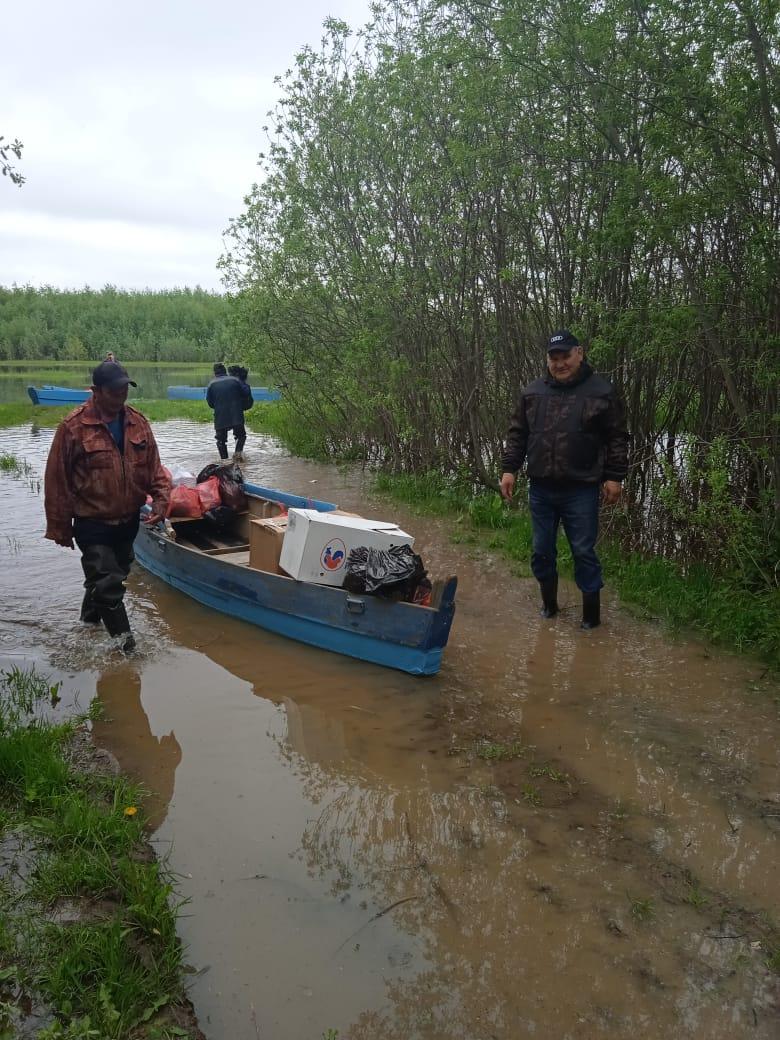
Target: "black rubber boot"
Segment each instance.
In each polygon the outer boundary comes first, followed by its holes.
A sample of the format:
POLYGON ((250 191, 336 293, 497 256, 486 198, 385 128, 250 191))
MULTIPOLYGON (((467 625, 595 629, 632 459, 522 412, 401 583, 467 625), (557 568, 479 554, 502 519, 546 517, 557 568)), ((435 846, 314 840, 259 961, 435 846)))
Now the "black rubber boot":
POLYGON ((582 597, 583 605, 581 628, 589 630, 600 626, 600 591, 593 593, 583 593, 582 597))
POLYGON ((541 616, 545 618, 551 618, 558 614, 559 609, 557 599, 558 579, 557 574, 555 577, 544 582, 540 582, 540 586, 542 597, 542 604, 541 616))
POLYGON ((102 619, 111 637, 127 635, 121 649, 125 652, 129 652, 135 649, 136 645, 135 640, 130 630, 129 622, 124 604, 121 603, 111 608, 102 608, 101 613, 102 619))
POLYGON ((88 590, 84 596, 82 603, 80 615, 80 619, 83 623, 90 624, 98 624, 102 621, 100 608, 94 605, 91 598, 91 594, 88 590))

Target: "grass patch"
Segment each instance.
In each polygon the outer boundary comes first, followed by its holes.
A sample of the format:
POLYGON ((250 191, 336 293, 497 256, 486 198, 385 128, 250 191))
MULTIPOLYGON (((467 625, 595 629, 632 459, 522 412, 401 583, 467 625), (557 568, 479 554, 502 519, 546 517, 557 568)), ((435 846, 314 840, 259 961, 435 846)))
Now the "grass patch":
MULTIPOLYGON (((204 423, 213 421, 213 413, 204 401, 175 401, 152 399, 137 399, 128 402, 153 422, 159 422, 171 419, 184 419, 204 423)), ((32 422, 35 426, 48 428, 55 427, 74 409, 75 405, 56 406, 33 406, 32 404, 2 403, 0 407, 0 428, 22 425, 32 422)))
POLYGON ((656 909, 652 898, 643 899, 639 898, 634 898, 629 895, 627 895, 630 904, 631 914, 636 921, 641 923, 650 921, 655 917, 656 909))
POLYGON ((180 419, 203 423, 213 423, 213 413, 205 401, 193 400, 139 399, 128 402, 143 414, 151 422, 161 422, 169 420, 180 419))
POLYGON ((98 775, 75 766, 67 748, 86 715, 58 725, 47 721, 46 705, 57 701, 58 687, 36 673, 15 668, 0 674, 0 837, 7 844, 0 881, 0 975, 6 1019, 22 1023, 29 999, 50 1009, 56 1021, 41 1037, 97 1037, 116 1040, 131 1036, 140 1040, 167 1035, 191 1036, 197 1033, 166 1024, 164 1015, 183 1001, 181 946, 176 934, 177 906, 171 874, 150 854, 143 838, 140 789, 120 777, 98 775))
POLYGON ((273 436, 280 440, 291 453, 306 458, 333 461, 326 448, 319 439, 311 426, 301 423, 300 419, 292 412, 288 404, 283 399, 276 402, 258 402, 245 416, 247 428, 255 432, 262 432, 273 436))
POLYGON ((708 899, 701 889, 699 885, 695 880, 690 880, 687 891, 684 897, 685 902, 699 911, 708 905, 708 899))
POLYGON ((522 756, 525 752, 525 747, 519 742, 513 742, 508 744, 484 740, 477 743, 475 750, 476 757, 486 761, 510 761, 522 756))
POLYGON ((12 453, 2 453, 0 456, 0 472, 10 473, 15 476, 24 477, 29 477, 33 472, 32 466, 24 459, 20 459, 12 453))
POLYGON ((537 765, 530 766, 529 775, 533 778, 544 778, 556 783, 569 783, 569 776, 565 773, 547 764, 537 765))
MULTIPOLYGON (((213 423, 213 412, 204 401, 149 399, 137 399, 128 402, 140 411, 152 422, 160 422, 173 419, 183 419, 205 423, 213 423)), ((30 403, 0 403, 0 428, 4 428, 32 423, 39 427, 56 427, 62 419, 70 413, 75 406, 69 405, 58 407, 34 406, 30 403)), ((246 425, 251 430, 279 436, 280 423, 276 414, 279 410, 279 402, 256 402, 253 408, 246 413, 246 425)))
MULTIPOLYGON (((662 621, 674 630, 691 628, 719 645, 760 657, 776 670, 780 670, 780 587, 757 590, 745 586, 736 575, 714 573, 701 564, 685 570, 672 560, 625 552, 614 542, 602 540, 598 546, 606 582, 617 589, 623 602, 635 608, 643 616, 662 621)), ((496 493, 486 492, 474 495, 469 487, 449 482, 439 475, 395 477, 381 473, 376 479, 376 489, 424 513, 451 516, 457 526, 452 537, 462 542, 474 531, 480 532, 488 548, 498 551, 512 561, 515 574, 529 576, 532 536, 530 515, 525 507, 509 508, 496 493)), ((572 578, 573 562, 567 542, 561 534, 558 547, 559 572, 572 578)))
POLYGON ((522 797, 527 803, 534 807, 540 807, 542 803, 541 793, 535 785, 527 784, 522 787, 522 797))

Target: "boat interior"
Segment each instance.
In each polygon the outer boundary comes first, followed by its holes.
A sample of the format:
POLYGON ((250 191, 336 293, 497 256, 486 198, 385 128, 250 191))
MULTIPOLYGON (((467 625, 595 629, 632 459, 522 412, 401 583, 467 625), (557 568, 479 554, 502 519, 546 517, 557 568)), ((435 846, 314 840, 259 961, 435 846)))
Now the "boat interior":
MULTIPOLYGON (((281 545, 282 535, 278 539, 275 560, 273 550, 269 559, 267 545, 264 552, 258 554, 251 530, 252 520, 274 518, 286 514, 286 508, 278 502, 247 494, 247 510, 236 513, 227 526, 218 530, 208 519, 171 517, 170 521, 177 545, 211 556, 216 556, 226 563, 274 574, 289 581, 294 580, 278 568, 278 550, 281 545)), ((432 580, 430 600, 426 604, 408 603, 403 604, 418 609, 438 609, 448 580, 432 580)))
POLYGON ((205 554, 224 557, 226 561, 241 566, 250 566, 250 522, 254 519, 262 519, 279 516, 287 512, 280 503, 253 496, 247 495, 247 510, 236 513, 227 527, 217 530, 214 524, 203 518, 183 518, 171 517, 170 522, 175 534, 177 543, 191 549, 195 549, 205 554))

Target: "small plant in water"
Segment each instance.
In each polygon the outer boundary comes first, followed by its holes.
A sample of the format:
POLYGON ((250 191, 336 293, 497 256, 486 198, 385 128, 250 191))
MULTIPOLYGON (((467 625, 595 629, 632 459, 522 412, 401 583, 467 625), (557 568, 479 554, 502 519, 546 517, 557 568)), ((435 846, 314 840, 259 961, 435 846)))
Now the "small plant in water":
POLYGON ((655 908, 653 898, 641 899, 636 899, 627 894, 631 907, 631 913, 635 920, 641 922, 645 922, 654 918, 655 914, 655 908))
POLYGON ((622 822, 628 819, 629 813, 628 809, 619 799, 615 804, 615 806, 609 814, 609 817, 618 822, 622 822))
POLYGON ((11 473, 18 476, 28 476, 33 472, 32 467, 26 460, 17 458, 15 455, 8 453, 2 453, 0 456, 0 471, 11 473))
POLYGON ((549 765, 532 765, 529 770, 530 776, 536 778, 545 777, 553 782, 562 783, 567 783, 569 779, 567 774, 549 765))
POLYGON ((325 1031, 322 1035, 322 1040, 338 1040, 338 1030, 331 1028, 325 1031))
POLYGON ((772 971, 780 975, 780 946, 778 946, 773 949, 768 950, 765 962, 767 967, 772 971))
POLYGON ((700 909, 707 905, 708 901, 707 897, 702 891, 698 880, 691 874, 687 872, 686 883, 688 890, 684 898, 687 903, 696 909, 700 909))
POLYGON ((526 784, 522 790, 522 797, 531 805, 537 807, 541 805, 542 803, 541 795, 537 787, 531 784, 526 784))
POLYGON ((44 701, 57 704, 60 683, 50 684, 46 678, 38 674, 33 670, 23 671, 14 665, 9 671, 0 671, 0 690, 2 694, 0 701, 0 733, 8 731, 33 714, 37 705, 44 701))
POLYGON ((522 756, 525 752, 524 746, 519 742, 514 742, 506 744, 484 740, 478 743, 476 749, 476 754, 478 758, 489 761, 501 761, 510 760, 522 756))

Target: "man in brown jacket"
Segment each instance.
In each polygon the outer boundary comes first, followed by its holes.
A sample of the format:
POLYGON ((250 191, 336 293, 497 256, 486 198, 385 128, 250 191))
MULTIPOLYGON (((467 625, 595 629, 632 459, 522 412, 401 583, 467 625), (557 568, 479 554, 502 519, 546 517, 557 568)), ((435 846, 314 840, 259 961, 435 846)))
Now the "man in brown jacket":
POLYGON ((123 600, 126 580, 134 556, 133 543, 139 527, 140 511, 149 493, 152 497, 151 512, 144 521, 158 523, 166 514, 170 491, 170 482, 160 462, 157 446, 148 420, 127 403, 128 385, 136 386, 124 368, 115 361, 104 361, 92 371, 92 398, 72 412, 59 424, 50 448, 45 475, 46 538, 72 550, 76 542, 82 554, 85 593, 81 609, 81 621, 92 624, 104 623, 111 636, 126 636, 122 648, 129 652, 135 645, 123 600))

